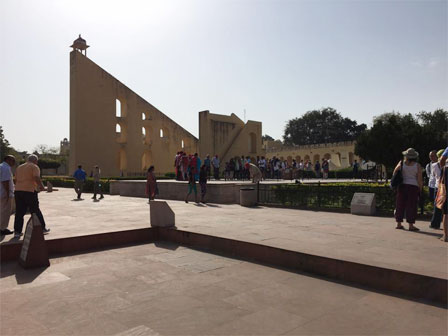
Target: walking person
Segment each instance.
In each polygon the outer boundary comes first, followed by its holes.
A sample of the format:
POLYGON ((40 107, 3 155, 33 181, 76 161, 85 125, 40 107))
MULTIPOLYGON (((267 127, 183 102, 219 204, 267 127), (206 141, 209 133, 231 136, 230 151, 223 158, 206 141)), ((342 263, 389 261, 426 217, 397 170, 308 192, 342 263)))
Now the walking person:
POLYGON ((156 178, 154 172, 154 166, 150 166, 148 169, 147 173, 146 188, 146 194, 148 198, 148 203, 152 200, 154 200, 157 193, 157 185, 156 178))
POLYGON ((86 180, 86 172, 83 170, 81 165, 78 165, 78 169, 74 172, 73 176, 75 179, 75 183, 74 188, 77 195, 77 199, 80 200, 83 191, 83 187, 86 180))
POLYGON ((199 177, 199 181, 201 192, 201 203, 205 204, 205 198, 207 190, 207 180, 208 176, 207 167, 205 164, 201 167, 199 177))
POLYGON ((19 166, 16 170, 16 177, 15 196, 16 210, 14 224, 14 237, 18 238, 23 235, 22 231, 24 222, 24 216, 29 208, 30 214, 36 214, 41 224, 42 228, 44 234, 48 234, 51 230, 46 228, 45 220, 39 207, 38 192, 46 190, 40 178, 40 168, 37 166, 38 158, 35 154, 28 155, 27 162, 19 166))
POLYGON ((185 199, 185 202, 188 203, 188 199, 190 194, 194 191, 195 198, 195 202, 198 203, 196 183, 194 176, 194 171, 190 171, 188 177, 188 192, 185 199))
POLYGON ((396 201, 395 219, 397 224, 395 229, 405 229, 402 224, 405 211, 406 213, 406 220, 409 225, 409 231, 419 231, 415 224, 417 213, 418 198, 423 186, 422 175, 422 169, 420 165, 417 161, 419 154, 412 147, 401 153, 404 155, 404 159, 398 163, 394 170, 394 174, 396 174, 398 170, 401 170, 403 180, 402 184, 398 186, 397 190, 396 201))
POLYGON ((95 202, 97 200, 96 196, 98 195, 96 194, 100 194, 99 200, 100 198, 100 200, 104 198, 104 196, 102 190, 102 186, 100 181, 101 175, 101 171, 98 165, 97 164, 94 168, 93 175, 92 173, 94 184, 94 194, 92 198, 95 202))
POLYGON ((210 156, 208 153, 206 157, 204 160, 204 164, 206 168, 207 176, 208 179, 210 179, 211 171, 211 163, 210 156))
POLYGON ((0 235, 2 236, 7 235, 15 233, 8 229, 9 222, 12 209, 12 202, 14 198, 14 186, 11 168, 15 165, 15 157, 11 155, 7 155, 4 159, 0 166, 0 182, 1 180, 0 189, 0 235))

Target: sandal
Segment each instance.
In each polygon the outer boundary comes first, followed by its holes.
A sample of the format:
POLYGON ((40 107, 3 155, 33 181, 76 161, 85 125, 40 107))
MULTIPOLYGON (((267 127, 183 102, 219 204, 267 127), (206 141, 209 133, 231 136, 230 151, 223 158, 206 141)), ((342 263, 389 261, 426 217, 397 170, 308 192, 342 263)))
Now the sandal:
POLYGON ((404 229, 406 228, 402 225, 398 226, 397 225, 395 229, 405 230, 404 229))
POLYGON ((411 227, 413 228, 409 228, 409 231, 414 231, 415 232, 420 231, 420 229, 416 227, 411 227))

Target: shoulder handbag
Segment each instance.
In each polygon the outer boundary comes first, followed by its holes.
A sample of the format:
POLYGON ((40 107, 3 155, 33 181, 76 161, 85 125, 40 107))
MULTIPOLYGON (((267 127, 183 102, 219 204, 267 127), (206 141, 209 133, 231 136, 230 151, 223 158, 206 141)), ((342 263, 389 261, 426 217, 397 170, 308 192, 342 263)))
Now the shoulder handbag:
POLYGON ((446 167, 443 167, 441 176, 439 182, 438 189, 435 202, 437 208, 442 209, 445 203, 447 198, 446 179, 446 167))
POLYGON ((400 164, 400 169, 395 172, 392 177, 390 182, 390 186, 392 189, 396 189, 397 187, 403 183, 403 177, 402 173, 403 165, 403 159, 400 164))

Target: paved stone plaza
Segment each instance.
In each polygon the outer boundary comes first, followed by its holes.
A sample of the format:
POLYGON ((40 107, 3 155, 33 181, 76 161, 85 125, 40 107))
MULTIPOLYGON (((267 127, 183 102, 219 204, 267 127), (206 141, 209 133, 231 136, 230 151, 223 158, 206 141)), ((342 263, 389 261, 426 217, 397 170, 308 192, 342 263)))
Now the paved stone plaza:
POLYGON ((52 265, 44 271, 40 270, 24 271, 15 262, 2 265, 0 285, 1 305, 1 335, 8 335, 188 335, 304 335, 321 334, 382 335, 386 334, 415 335, 447 335, 447 311, 443 308, 410 301, 291 272, 209 254, 170 244, 145 244, 136 246, 52 259, 52 265))
MULTIPOLYGON (((0 281, 1 335, 62 335, 71 334, 94 335, 203 335, 309 335, 316 334, 385 335, 446 335, 448 331, 448 317, 446 308, 392 296, 315 277, 194 250, 169 243, 152 243, 51 259, 50 268, 25 271, 14 262, 2 264, 0 281)), ((440 232, 427 229, 428 222, 417 223, 423 233, 395 230, 391 218, 353 216, 348 214, 269 208, 244 208, 237 205, 198 205, 169 200, 180 229, 253 242, 440 277, 447 278, 447 245, 436 239, 440 232)), ((72 189, 61 189, 57 192, 40 194, 41 207, 51 232, 47 239, 149 227, 149 208, 146 199, 111 196, 94 203, 86 193, 83 201, 75 201, 72 189)), ((11 237, 7 236, 1 244, 7 244, 11 237)))
MULTIPOLYGON (((176 224, 179 229, 263 244, 308 253, 390 268, 448 279, 448 245, 438 240, 442 231, 428 228, 429 222, 418 220, 416 226, 422 229, 417 233, 393 229, 395 225, 393 218, 357 216, 337 213, 262 207, 254 208, 245 208, 238 205, 225 205, 219 204, 197 205, 193 202, 187 204, 177 201, 168 201, 176 215, 176 224)), ((90 194, 84 194, 84 201, 74 201, 75 195, 74 190, 61 188, 57 192, 40 194, 41 207, 51 232, 45 239, 50 239, 129 229, 149 227, 149 208, 146 199, 105 195, 105 199, 99 202, 92 202, 90 194)), ((10 240, 13 236, 7 236, 3 242, 10 240)), ((13 216, 9 227, 13 228, 13 216)))

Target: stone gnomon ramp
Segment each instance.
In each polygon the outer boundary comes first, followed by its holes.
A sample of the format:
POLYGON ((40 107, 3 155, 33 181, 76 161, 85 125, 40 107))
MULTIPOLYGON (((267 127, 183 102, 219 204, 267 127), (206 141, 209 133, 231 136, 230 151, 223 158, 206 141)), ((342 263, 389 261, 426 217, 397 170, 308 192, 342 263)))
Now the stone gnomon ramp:
MULTIPOLYGON (((48 224, 52 229, 52 234, 47 236, 50 254, 54 255, 156 240, 165 240, 264 263, 318 274, 341 280, 416 297, 424 297, 438 301, 446 301, 446 269, 447 247, 436 239, 440 232, 425 230, 419 234, 394 230, 392 219, 373 217, 359 217, 350 215, 282 209, 258 208, 247 209, 234 205, 217 205, 199 206, 172 201, 170 204, 176 214, 177 231, 143 229, 148 227, 148 207, 145 200, 121 197, 108 197, 101 202, 93 203, 88 196, 83 202, 71 201, 73 192, 62 189, 59 193, 41 194, 41 203, 48 224)), ((6 246, 2 246, 2 259, 9 257, 4 253, 6 246)), ((419 227, 423 228, 427 224, 422 222, 419 227)), ((3 240, 2 245, 11 245, 3 240)))

